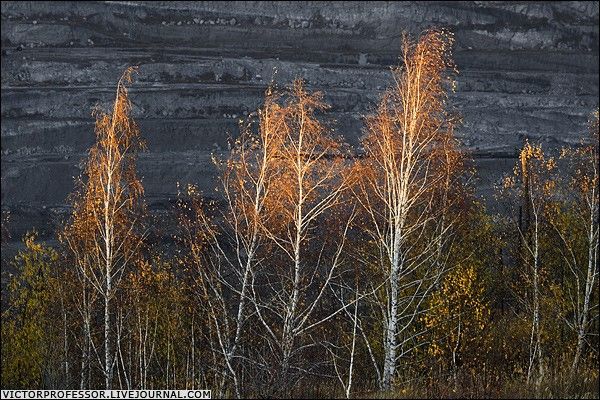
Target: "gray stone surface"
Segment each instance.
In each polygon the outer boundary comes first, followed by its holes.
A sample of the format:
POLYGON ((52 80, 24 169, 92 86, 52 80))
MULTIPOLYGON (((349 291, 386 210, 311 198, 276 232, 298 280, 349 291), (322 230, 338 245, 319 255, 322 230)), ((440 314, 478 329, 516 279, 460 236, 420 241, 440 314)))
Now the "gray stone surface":
POLYGON ((1 125, 2 209, 11 211, 9 227, 13 241, 35 226, 48 238, 64 215, 66 197, 73 188, 73 177, 80 173, 80 162, 94 138, 91 110, 95 103, 110 104, 118 77, 128 65, 139 65, 139 74, 130 94, 149 151, 140 157, 139 166, 151 211, 167 210, 176 193, 176 182, 196 182, 210 197, 215 178, 209 154, 226 150, 228 136, 237 134, 237 121, 260 105, 265 85, 272 79, 284 85, 297 76, 304 77, 311 88, 323 90, 332 106, 331 115, 337 130, 355 145, 361 134, 361 117, 370 111, 390 79, 389 66, 396 62, 402 30, 416 34, 431 26, 449 27, 456 35, 455 60, 460 70, 457 91, 451 100, 464 116, 464 125, 457 131, 465 147, 471 151, 478 167, 480 193, 487 194, 500 175, 511 168, 516 151, 526 136, 543 142, 547 148, 578 142, 585 132, 588 114, 598 105, 598 2, 139 2, 1 2, 2 87, 1 125))

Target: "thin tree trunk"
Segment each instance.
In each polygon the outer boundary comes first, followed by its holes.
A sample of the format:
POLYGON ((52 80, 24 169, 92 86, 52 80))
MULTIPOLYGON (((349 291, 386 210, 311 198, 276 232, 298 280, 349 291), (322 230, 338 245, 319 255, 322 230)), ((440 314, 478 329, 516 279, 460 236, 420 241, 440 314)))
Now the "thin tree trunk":
POLYGON ((577 345, 574 358, 572 365, 572 373, 576 372, 579 364, 585 341, 589 315, 590 299, 595 278, 595 259, 597 259, 597 246, 594 239, 594 218, 592 213, 592 218, 588 240, 588 264, 586 280, 586 285, 582 312, 580 321, 578 321, 578 330, 577 345))
POLYGON ((65 389, 70 387, 69 371, 68 348, 68 344, 67 321, 67 316, 64 303, 64 294, 61 289, 61 304, 63 319, 63 336, 64 342, 63 340, 64 363, 64 370, 65 376, 64 381, 65 389))
MULTIPOLYGON (((105 361, 104 371, 105 379, 105 387, 107 390, 110 389, 111 381, 112 380, 111 373, 110 338, 110 313, 109 309, 110 305, 108 296, 105 296, 104 323, 105 357, 105 361)), ((106 278, 107 288, 110 287, 110 278, 106 278)), ((108 289, 106 293, 109 293, 108 289)))
POLYGON ((398 251, 395 251, 396 254, 392 257, 392 263, 390 275, 390 309, 386 329, 385 352, 385 357, 383 373, 383 380, 381 384, 382 390, 390 390, 396 366, 396 354, 397 322, 398 298, 398 282, 399 268, 398 251))
POLYGON ((359 301, 358 294, 358 287, 357 285, 356 292, 354 316, 353 334, 352 339, 351 356, 350 361, 348 382, 346 390, 346 398, 350 398, 353 376, 354 358, 355 354, 356 334, 357 325, 358 317, 358 305, 359 301))
POLYGON ((527 383, 529 383, 532 375, 534 366, 537 360, 539 373, 538 380, 542 378, 543 372, 543 368, 541 356, 541 343, 540 320, 540 305, 539 294, 540 290, 539 285, 539 255, 538 220, 537 211, 534 210, 534 217, 535 219, 533 243, 534 248, 533 255, 533 309, 532 328, 530 342, 530 352, 527 383))
POLYGON ((452 350, 452 369, 454 384, 454 389, 456 392, 458 388, 457 371, 458 373, 457 359, 457 355, 460 344, 461 332, 461 315, 459 312, 458 319, 458 326, 457 339, 455 345, 452 350))
POLYGON ((110 245, 110 241, 108 233, 108 227, 106 227, 106 237, 105 241, 106 245, 106 270, 104 303, 104 347, 105 351, 104 358, 105 389, 109 391, 112 379, 111 356, 110 329, 110 298, 112 295, 112 284, 110 256, 111 250, 110 245))
POLYGON ((299 252, 300 240, 300 231, 297 232, 296 242, 294 266, 294 277, 292 299, 287 311, 284 326, 282 338, 283 356, 281 370, 281 375, 282 385, 286 385, 287 376, 290 365, 291 354, 292 354, 294 338, 293 333, 293 325, 296 308, 299 296, 300 264, 300 256, 299 252))
POLYGON ((83 294, 83 306, 82 306, 84 329, 83 336, 84 334, 84 342, 82 348, 81 375, 80 373, 80 389, 86 389, 89 384, 89 376, 88 376, 86 381, 86 371, 89 374, 91 342, 91 330, 90 326, 91 322, 91 311, 90 309, 91 305, 89 301, 87 287, 87 282, 83 279, 83 286, 82 290, 83 294))

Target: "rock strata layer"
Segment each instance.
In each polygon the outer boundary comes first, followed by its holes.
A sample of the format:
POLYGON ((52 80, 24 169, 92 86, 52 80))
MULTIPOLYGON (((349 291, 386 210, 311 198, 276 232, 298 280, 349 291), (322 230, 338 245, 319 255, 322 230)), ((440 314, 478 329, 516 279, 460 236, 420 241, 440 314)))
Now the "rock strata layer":
POLYGON ((323 90, 332 108, 329 114, 335 127, 354 146, 361 134, 363 116, 371 110, 384 88, 390 83, 389 66, 397 61, 402 30, 415 35, 430 27, 447 27, 456 34, 455 60, 460 71, 456 92, 450 99, 465 121, 457 132, 464 146, 473 154, 478 170, 480 194, 488 194, 501 175, 510 169, 525 137, 542 142, 547 149, 578 142, 585 135, 588 116, 598 103, 598 2, 144 2, 117 1, 113 2, 1 2, 2 87, 1 160, 2 210, 11 212, 8 227, 13 242, 33 226, 49 238, 65 214, 67 196, 73 189, 74 176, 81 174, 81 161, 94 139, 92 109, 95 104, 107 106, 113 98, 116 80, 127 66, 139 65, 139 74, 131 90, 134 112, 149 148, 139 159, 139 167, 151 211, 168 210, 176 194, 176 183, 196 183, 210 197, 216 179, 209 154, 226 151, 228 137, 236 135, 238 121, 260 106, 267 82, 288 83, 296 76, 303 77, 311 89, 323 90))

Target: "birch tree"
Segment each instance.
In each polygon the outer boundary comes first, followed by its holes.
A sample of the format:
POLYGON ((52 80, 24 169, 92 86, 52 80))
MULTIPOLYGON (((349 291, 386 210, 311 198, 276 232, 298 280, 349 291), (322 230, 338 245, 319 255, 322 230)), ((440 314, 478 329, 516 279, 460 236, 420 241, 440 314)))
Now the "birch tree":
POLYGON ((309 93, 301 80, 295 80, 282 105, 281 123, 274 133, 279 140, 271 180, 271 196, 267 197, 266 205, 272 218, 262 225, 263 234, 273 248, 272 265, 264 265, 251 276, 252 302, 257 319, 264 329, 271 360, 263 358, 263 370, 271 376, 274 388, 288 393, 298 377, 319 363, 302 363, 301 354, 309 349, 319 346, 318 340, 310 340, 310 333, 327 321, 350 306, 353 302, 325 311, 320 307, 340 273, 343 262, 343 253, 353 214, 338 215, 328 225, 325 221, 339 207, 346 184, 341 172, 345 162, 345 146, 317 119, 316 114, 328 108, 319 92, 309 93), (330 227, 332 234, 325 234, 322 227, 330 227))
POLYGON ((598 110, 591 117, 588 143, 584 143, 576 148, 563 148, 560 158, 567 163, 568 177, 565 186, 565 208, 561 213, 572 214, 574 218, 561 219, 555 218, 550 221, 559 239, 560 254, 569 278, 564 286, 567 293, 565 301, 571 318, 567 319, 567 325, 576 333, 576 344, 571 367, 573 372, 577 371, 585 347, 589 342, 591 334, 590 328, 594 320, 598 319, 598 283, 599 216, 600 169, 599 165, 598 134, 598 110))
POLYGON ((214 252, 226 261, 227 269, 233 272, 234 282, 225 280, 223 271, 219 270, 217 275, 219 280, 230 285, 235 297, 234 313, 230 338, 219 338, 227 367, 233 379, 236 397, 241 397, 240 380, 238 379, 240 359, 236 359, 241 349, 244 326, 248 320, 247 309, 249 301, 251 278, 262 258, 261 252, 265 239, 263 227, 269 225, 273 218, 278 218, 271 211, 268 202, 271 196, 272 184, 276 166, 276 159, 281 143, 280 132, 284 123, 282 109, 278 102, 279 96, 271 85, 266 91, 264 105, 258 112, 258 133, 252 132, 251 119, 246 126, 242 126, 242 135, 236 141, 224 167, 221 184, 226 203, 226 212, 223 218, 229 245, 233 250, 230 257, 215 240, 211 241, 214 252))
POLYGON ((226 159, 212 158, 221 172, 219 189, 225 202, 216 211, 219 226, 215 226, 204 210, 209 205, 202 202, 195 187, 188 187, 189 210, 194 217, 181 221, 187 236, 186 243, 193 261, 199 268, 201 286, 206 302, 210 305, 209 318, 214 334, 212 348, 223 362, 221 374, 231 379, 235 397, 241 397, 242 392, 239 374, 243 356, 242 351, 244 328, 247 323, 251 276, 262 259, 260 252, 265 241, 264 226, 277 216, 270 213, 267 204, 275 171, 276 157, 281 141, 279 134, 283 123, 281 108, 277 101, 280 97, 270 86, 265 93, 265 102, 255 115, 242 122, 240 137, 234 141, 231 151, 226 159), (256 119, 258 123, 257 131, 253 130, 256 119))
MULTIPOLYGON (((324 347, 331 357, 334 372, 342 388, 346 399, 351 397, 354 378, 354 373, 356 368, 357 350, 357 343, 360 339, 358 329, 359 317, 358 312, 360 301, 359 295, 360 291, 357 282, 354 289, 354 304, 351 308, 346 306, 347 302, 340 296, 338 297, 351 327, 351 333, 347 332, 350 343, 346 343, 343 337, 334 342, 328 340, 324 343, 324 347)), ((343 336, 347 333, 343 331, 343 323, 336 321, 336 327, 340 330, 339 334, 343 336)), ((355 278, 358 279, 358 273, 355 278)))
MULTIPOLYGON (((419 333, 415 330, 424 301, 436 285, 444 269, 444 255, 442 251, 451 237, 449 233, 453 222, 444 216, 447 205, 445 200, 440 200, 440 189, 445 185, 449 189, 451 180, 442 155, 450 155, 453 118, 449 115, 446 105, 446 92, 454 85, 450 74, 454 70, 451 58, 452 35, 441 31, 426 32, 416 44, 404 36, 401 60, 403 66, 392 69, 393 84, 383 95, 375 113, 367 119, 367 133, 362 142, 365 152, 364 160, 357 164, 355 175, 357 179, 353 186, 356 200, 364 217, 364 230, 375 250, 362 255, 363 264, 372 266, 381 273, 386 288, 374 297, 374 309, 379 311, 383 320, 383 365, 372 356, 381 389, 390 390, 399 358, 419 346, 415 341, 419 333)), ((364 337, 370 352, 373 345, 364 337)))
POLYGON ((103 303, 103 340, 101 348, 89 337, 90 343, 103 372, 106 390, 111 388, 114 368, 117 360, 113 340, 116 330, 113 299, 120 286, 123 275, 139 252, 145 234, 140 217, 143 206, 142 198, 143 188, 135 170, 135 153, 143 147, 139 129, 131 116, 131 103, 128 96, 127 86, 132 80, 133 68, 128 68, 118 81, 114 103, 109 114, 96 109, 95 114, 96 118, 95 129, 97 142, 90 150, 85 168, 86 181, 80 181, 80 187, 72 202, 73 209, 71 218, 62 235, 63 239, 70 249, 84 286, 96 292, 103 303))
POLYGON ((517 288, 515 293, 530 317, 529 356, 527 366, 527 383, 531 380, 536 368, 539 382, 544 373, 541 325, 541 306, 543 286, 543 255, 541 251, 543 238, 547 231, 547 208, 554 191, 556 182, 549 178, 556 165, 554 159, 545 155, 540 145, 531 145, 527 140, 519 154, 519 159, 512 176, 505 179, 504 188, 512 193, 512 197, 519 203, 519 219, 516 225, 520 243, 519 260, 522 264, 521 276, 525 289, 517 288))

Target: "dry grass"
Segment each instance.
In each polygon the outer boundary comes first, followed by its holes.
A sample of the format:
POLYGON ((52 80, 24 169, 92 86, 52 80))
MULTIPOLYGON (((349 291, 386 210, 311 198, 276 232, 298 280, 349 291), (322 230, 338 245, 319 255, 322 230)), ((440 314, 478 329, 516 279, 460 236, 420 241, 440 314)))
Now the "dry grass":
MULTIPOLYGON (((566 370, 551 370, 538 385, 534 384, 527 385, 524 377, 499 377, 481 374, 463 374, 457 377, 457 383, 451 378, 444 377, 439 379, 425 378, 411 381, 403 387, 387 392, 381 392, 375 388, 369 389, 354 388, 353 393, 353 398, 386 399, 392 398, 403 399, 426 399, 430 398, 465 399, 490 398, 517 399, 529 399, 533 398, 546 399, 556 398, 579 399, 588 399, 599 398, 599 374, 597 366, 582 370, 579 374, 572 375, 566 370)), ((343 392, 333 388, 329 385, 315 385, 305 390, 298 390, 294 397, 303 398, 344 398, 343 392)))

